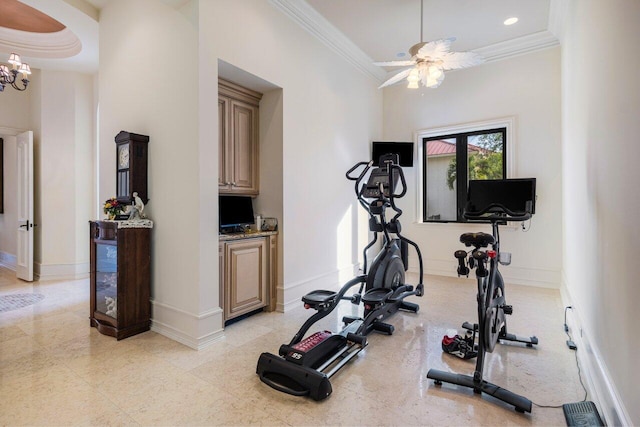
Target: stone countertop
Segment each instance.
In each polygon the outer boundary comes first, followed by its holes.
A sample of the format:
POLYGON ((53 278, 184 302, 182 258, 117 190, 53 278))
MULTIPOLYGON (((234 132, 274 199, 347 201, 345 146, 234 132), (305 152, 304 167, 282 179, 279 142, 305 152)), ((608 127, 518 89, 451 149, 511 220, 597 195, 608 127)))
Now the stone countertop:
POLYGON ((227 241, 245 239, 276 235, 279 233, 276 231, 262 231, 258 232, 246 232, 223 234, 219 234, 219 241, 227 241))

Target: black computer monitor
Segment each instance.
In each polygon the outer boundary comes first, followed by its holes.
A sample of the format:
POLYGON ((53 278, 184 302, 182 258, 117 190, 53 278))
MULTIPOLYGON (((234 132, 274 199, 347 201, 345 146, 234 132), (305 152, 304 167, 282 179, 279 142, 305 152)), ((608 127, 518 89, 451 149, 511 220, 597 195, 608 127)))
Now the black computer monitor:
POLYGON ((398 154, 400 159, 399 164, 402 167, 413 167, 413 158, 414 146, 413 142, 386 142, 374 141, 372 144, 372 159, 375 165, 379 164, 380 156, 386 154, 398 154))
POLYGON ((513 179, 483 180, 470 180, 468 188, 466 212, 479 212, 485 209, 492 204, 501 204, 512 212, 535 214, 536 190, 536 178, 515 178, 513 179))
POLYGON ((252 198, 247 196, 225 196, 221 195, 219 198, 219 223, 220 229, 241 226, 254 223, 254 215, 252 203, 252 198))

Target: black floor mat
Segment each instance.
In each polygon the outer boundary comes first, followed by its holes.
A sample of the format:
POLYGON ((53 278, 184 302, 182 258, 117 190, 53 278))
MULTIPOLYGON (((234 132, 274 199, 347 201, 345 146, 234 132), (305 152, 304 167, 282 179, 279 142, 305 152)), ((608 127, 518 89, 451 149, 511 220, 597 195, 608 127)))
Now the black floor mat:
POLYGON ((581 402, 565 404, 563 406, 567 426, 605 426, 600 416, 594 403, 590 401, 584 401, 586 402, 581 402))

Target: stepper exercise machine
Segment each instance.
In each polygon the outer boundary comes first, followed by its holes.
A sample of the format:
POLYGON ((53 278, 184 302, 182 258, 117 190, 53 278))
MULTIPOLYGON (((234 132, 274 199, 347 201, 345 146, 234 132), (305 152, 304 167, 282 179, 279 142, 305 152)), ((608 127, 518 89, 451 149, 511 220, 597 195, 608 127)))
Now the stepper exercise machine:
POLYGON ((339 291, 323 290, 312 291, 301 298, 306 309, 317 310, 302 326, 288 344, 283 344, 279 349, 279 355, 263 352, 259 358, 256 371, 262 382, 279 391, 298 396, 308 396, 315 400, 325 399, 331 394, 332 388, 329 379, 359 353, 367 344, 367 335, 374 330, 391 336, 395 327, 383 321, 401 309, 415 313, 420 309, 417 304, 403 300, 408 296, 423 296, 423 269, 422 256, 418 245, 401 235, 401 225, 399 219, 403 211, 395 205, 395 200, 404 196, 407 189, 404 175, 397 154, 387 154, 380 157, 379 164, 374 167, 373 161, 356 163, 346 174, 347 179, 355 182, 355 190, 358 201, 369 214, 369 229, 373 234, 373 238, 363 250, 363 274, 345 283, 339 291), (362 317, 343 316, 344 327, 340 332, 320 331, 306 336, 311 326, 331 313, 343 299, 359 306, 362 302, 362 317), (407 268, 406 251, 401 250, 403 245, 407 249, 409 244, 416 250, 419 266, 419 283, 414 287, 405 283, 405 272, 407 268), (383 236, 382 247, 367 271, 367 252, 378 240, 379 233, 383 236), (387 221, 386 213, 389 208, 393 210, 394 217, 387 221), (359 289, 356 293, 346 294, 357 285, 359 289), (362 183, 369 172, 366 184, 362 183), (395 192, 399 184, 401 192, 395 192))
POLYGON ((470 269, 475 269, 477 284, 478 323, 473 325, 467 322, 461 326, 478 334, 477 360, 473 376, 459 374, 432 369, 428 371, 427 378, 433 379, 436 385, 440 385, 444 382, 471 388, 478 394, 485 393, 514 406, 517 412, 531 412, 532 402, 528 399, 484 380, 483 371, 486 352, 493 352, 497 343, 501 341, 521 342, 530 347, 538 343, 537 337, 521 337, 507 332, 506 315, 512 314, 514 307, 506 304, 504 282, 498 267, 500 263, 507 265, 511 262, 511 254, 500 252, 498 225, 511 221, 526 221, 535 213, 535 178, 527 179, 477 180, 469 181, 467 200, 463 215, 466 220, 490 222, 492 226, 492 234, 484 233, 463 233, 459 241, 472 249, 470 253, 465 250, 457 250, 454 255, 458 261, 457 276, 468 276, 470 269))

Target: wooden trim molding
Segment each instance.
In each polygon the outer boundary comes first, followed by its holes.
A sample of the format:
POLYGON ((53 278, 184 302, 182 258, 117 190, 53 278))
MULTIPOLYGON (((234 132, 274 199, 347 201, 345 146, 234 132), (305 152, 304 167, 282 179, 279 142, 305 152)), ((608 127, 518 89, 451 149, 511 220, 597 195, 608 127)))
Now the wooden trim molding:
POLYGON ((261 99, 263 95, 260 93, 247 88, 241 86, 229 81, 219 78, 218 81, 218 88, 219 94, 230 98, 246 102, 256 106, 258 106, 261 99))

